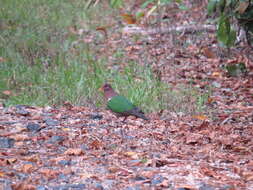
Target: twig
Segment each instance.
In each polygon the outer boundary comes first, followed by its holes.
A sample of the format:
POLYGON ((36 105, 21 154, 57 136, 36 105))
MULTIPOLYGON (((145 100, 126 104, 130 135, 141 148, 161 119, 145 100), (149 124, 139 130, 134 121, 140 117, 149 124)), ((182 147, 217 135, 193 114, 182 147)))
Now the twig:
POLYGON ((159 33, 164 34, 162 33, 180 32, 188 33, 201 32, 205 31, 206 32, 214 32, 216 31, 216 27, 213 25, 186 25, 182 26, 173 27, 163 28, 159 29, 161 30, 153 29, 144 29, 140 27, 136 26, 132 27, 134 26, 129 27, 129 26, 123 28, 122 33, 127 34, 135 34, 150 35, 159 33))

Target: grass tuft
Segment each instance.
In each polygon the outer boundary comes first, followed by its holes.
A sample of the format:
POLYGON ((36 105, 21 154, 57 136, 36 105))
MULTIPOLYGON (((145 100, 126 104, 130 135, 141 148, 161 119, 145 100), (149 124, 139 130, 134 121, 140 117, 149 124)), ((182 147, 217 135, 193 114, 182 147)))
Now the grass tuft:
MULTIPOLYGON (((140 66, 134 62, 130 62, 125 66, 123 70, 119 70, 117 66, 113 67, 107 64, 107 59, 95 59, 96 55, 94 50, 78 39, 78 35, 73 35, 68 29, 78 27, 89 27, 94 28, 91 21, 95 18, 94 13, 107 14, 101 11, 101 7, 97 6, 88 10, 85 8, 86 4, 83 0, 67 1, 69 0, 35 0, 31 1, 25 0, 2 0, 0 11, 0 58, 5 61, 0 62, 0 100, 8 106, 17 104, 36 105, 61 105, 65 100, 77 105, 95 106, 98 107, 104 105, 102 94, 98 92, 98 88, 105 82, 110 82, 117 91, 126 96, 137 105, 147 112, 151 112, 166 109, 177 111, 191 112, 195 109, 201 109, 204 100, 196 90, 183 87, 176 91, 156 78, 150 67, 146 66, 140 66), (7 90, 12 93, 8 96, 2 92, 7 90), (189 98, 193 103, 189 105, 189 98), (197 99, 198 104, 194 103, 197 99)), ((120 51, 113 55, 115 59, 120 59, 124 57, 124 53, 120 51)))

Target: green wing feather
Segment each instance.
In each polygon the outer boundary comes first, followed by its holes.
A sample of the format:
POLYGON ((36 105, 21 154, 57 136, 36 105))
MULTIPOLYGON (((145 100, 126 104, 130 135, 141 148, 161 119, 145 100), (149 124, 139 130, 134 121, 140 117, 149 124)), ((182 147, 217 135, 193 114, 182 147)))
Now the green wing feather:
POLYGON ((108 108, 112 110, 112 111, 117 113, 121 113, 134 109, 135 107, 132 103, 123 96, 118 96, 120 95, 116 96, 115 96, 110 99, 107 104, 108 108))

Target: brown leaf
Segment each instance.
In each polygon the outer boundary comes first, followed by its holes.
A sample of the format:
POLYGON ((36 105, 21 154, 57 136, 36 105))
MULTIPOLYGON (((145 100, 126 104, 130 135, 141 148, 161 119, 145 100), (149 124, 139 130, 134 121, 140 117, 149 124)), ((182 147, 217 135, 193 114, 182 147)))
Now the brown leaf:
POLYGON ((78 156, 83 154, 83 150, 80 148, 70 148, 64 152, 64 154, 69 155, 71 155, 78 156))
POLYGON ((7 96, 11 96, 13 93, 9 90, 4 90, 2 93, 7 96))
POLYGON ((202 174, 206 176, 213 177, 217 176, 216 172, 209 167, 207 166, 202 166, 200 170, 202 174))
POLYGON ((18 160, 15 158, 10 158, 6 160, 7 164, 12 164, 16 162, 18 160))
POLYGON ((96 30, 99 31, 103 32, 106 38, 108 35, 106 27, 97 27, 96 30))
POLYGON ((28 140, 31 138, 26 134, 14 134, 16 135, 11 135, 10 138, 12 138, 16 140, 17 141, 23 141, 28 140))
POLYGON ((202 120, 208 120, 208 117, 205 115, 194 115, 193 118, 200 120, 204 121, 202 120))
POLYGON ((98 140, 97 139, 95 140, 91 143, 90 142, 90 147, 94 149, 98 149, 102 147, 102 143, 98 140))
POLYGON ((33 171, 34 167, 32 164, 26 164, 21 167, 21 171, 25 173, 31 173, 33 171))
POLYGON ((5 58, 1 57, 0 58, 0 63, 3 62, 7 61, 6 60, 5 58))
POLYGON ((121 14, 123 21, 128 24, 135 24, 136 23, 136 19, 134 15, 128 14, 121 14))
POLYGON ((12 184, 11 186, 13 190, 34 190, 37 188, 35 186, 30 184, 24 183, 19 183, 17 184, 12 184))
POLYGON ((39 172, 44 176, 48 178, 49 179, 53 179, 57 178, 58 175, 60 171, 53 170, 45 168, 42 168, 39 172))
POLYGON ((221 78, 222 77, 222 73, 220 72, 215 71, 215 72, 212 73, 213 78, 214 77, 218 77, 221 78))
POLYGON ((208 47, 204 47, 202 50, 203 54, 208 58, 212 58, 211 59, 216 57, 216 56, 212 50, 210 50, 212 49, 208 47))
POLYGON ((31 155, 33 156, 26 157, 23 159, 27 161, 36 163, 40 161, 40 159, 39 155, 31 155))
POLYGON ((253 172, 249 171, 247 172, 243 172, 242 174, 246 181, 250 182, 251 181, 252 183, 253 179, 253 172))
POLYGON ((5 175, 5 173, 1 171, 0 172, 0 177, 4 177, 5 175))
POLYGON ((138 159, 139 157, 137 152, 125 152, 124 155, 128 157, 131 157, 133 159, 138 159))
POLYGON ((239 5, 236 9, 236 11, 237 11, 241 14, 243 14, 245 12, 249 5, 249 1, 241 1, 240 0, 239 5))
POLYGON ((202 135, 194 133, 190 134, 192 135, 187 135, 186 140, 186 144, 197 143, 199 142, 202 137, 202 135))

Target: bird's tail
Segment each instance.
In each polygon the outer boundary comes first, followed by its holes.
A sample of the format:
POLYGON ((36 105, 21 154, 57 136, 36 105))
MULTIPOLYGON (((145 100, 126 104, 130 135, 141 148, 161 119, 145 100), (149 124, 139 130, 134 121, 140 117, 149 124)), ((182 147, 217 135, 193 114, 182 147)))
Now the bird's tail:
POLYGON ((136 107, 132 110, 131 109, 132 114, 136 116, 137 117, 141 118, 145 120, 150 120, 145 116, 143 111, 136 107))

